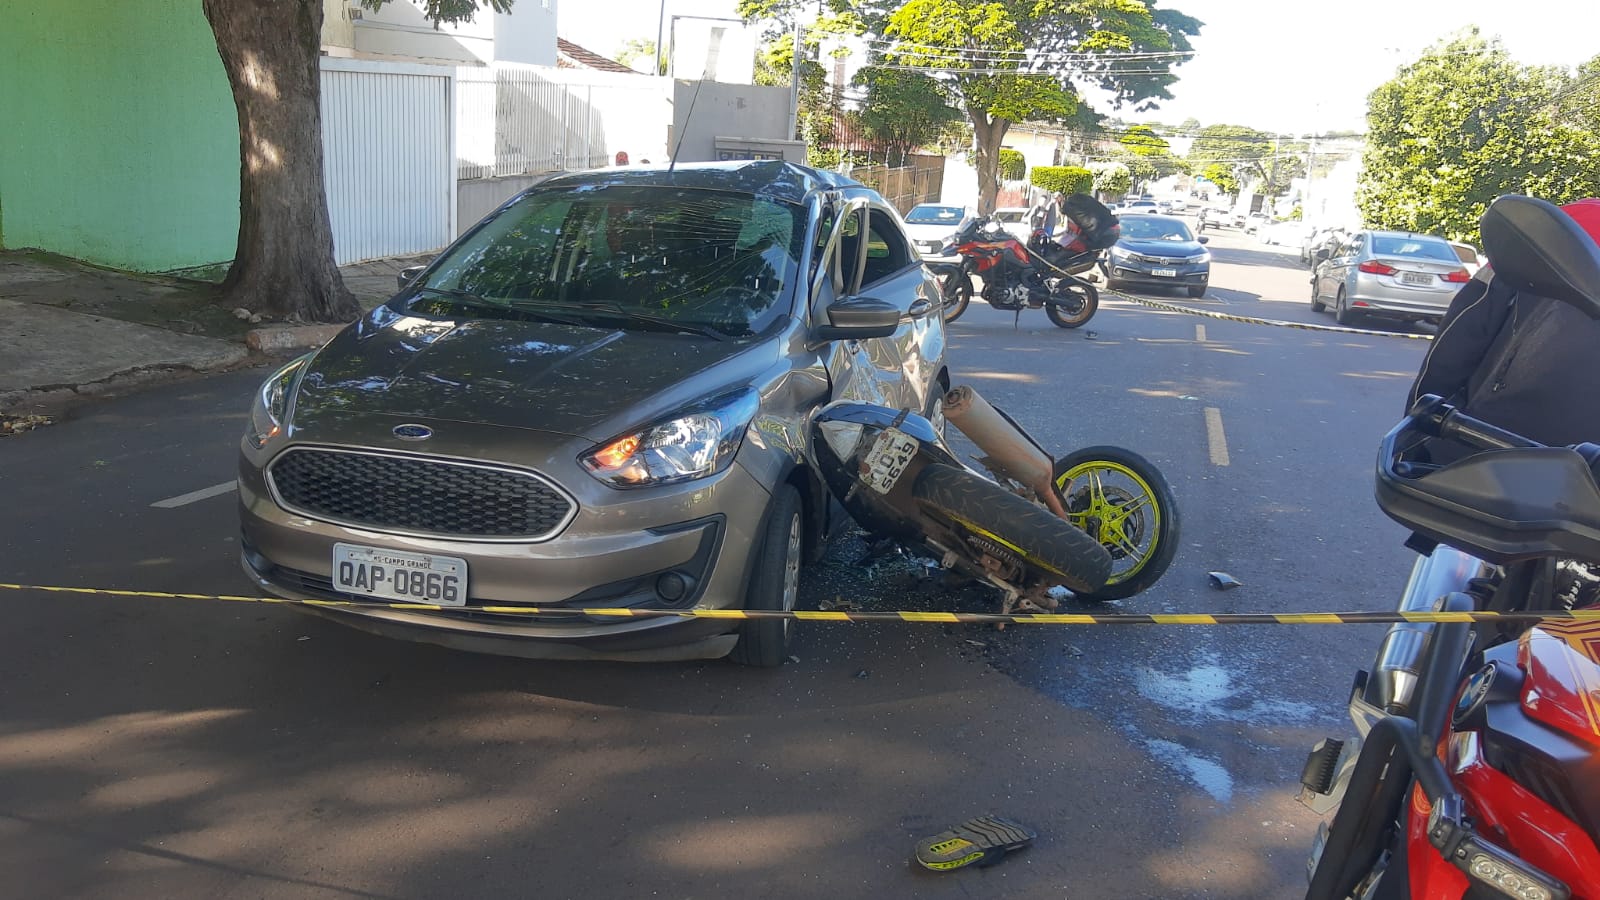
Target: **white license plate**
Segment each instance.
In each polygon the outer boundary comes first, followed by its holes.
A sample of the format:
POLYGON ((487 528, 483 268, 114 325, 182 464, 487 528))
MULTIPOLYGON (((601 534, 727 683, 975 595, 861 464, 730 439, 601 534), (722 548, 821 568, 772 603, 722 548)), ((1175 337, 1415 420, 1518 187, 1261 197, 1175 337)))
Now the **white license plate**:
POLYGON ((1178 272, 1174 269, 1164 268, 1156 268, 1152 270, 1152 275, 1159 277, 1176 277, 1178 272))
POLYGON ((919 441, 892 427, 879 434, 864 460, 866 471, 861 476, 861 480, 874 490, 885 495, 892 489, 919 448, 919 441))
POLYGON ((333 552, 333 584, 336 591, 407 603, 421 603, 444 606, 465 606, 469 573, 464 559, 336 543, 333 552))
POLYGON ((1426 286, 1433 284, 1434 278, 1432 274, 1425 273, 1403 272, 1401 275, 1401 280, 1403 284, 1426 286))

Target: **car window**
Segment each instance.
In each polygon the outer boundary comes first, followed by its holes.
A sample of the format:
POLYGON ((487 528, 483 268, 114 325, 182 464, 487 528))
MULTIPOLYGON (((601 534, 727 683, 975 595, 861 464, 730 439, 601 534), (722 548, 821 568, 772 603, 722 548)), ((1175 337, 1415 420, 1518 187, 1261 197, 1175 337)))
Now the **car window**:
POLYGON ((1026 214, 1026 210, 998 210, 994 215, 994 219, 1003 224, 1015 224, 1023 222, 1026 214))
POLYGON ((1460 245, 1452 244, 1451 247, 1455 252, 1459 261, 1465 263, 1477 263, 1478 259, 1476 249, 1468 245, 1460 245))
POLYGON ((1374 256, 1421 258, 1454 263, 1459 261, 1454 250, 1443 240, 1414 236, 1374 235, 1372 246, 1374 256))
POLYGON ((907 224, 948 224, 953 226, 959 223, 965 214, 963 208, 958 206, 942 206, 920 205, 913 208, 906 218, 907 224))
POLYGON ((1130 216, 1121 220, 1121 237, 1142 240, 1193 241, 1194 236, 1185 223, 1179 220, 1159 217, 1139 216, 1130 216))
MULTIPOLYGON (((441 259, 422 287, 466 292, 509 309, 528 303, 561 306, 583 313, 585 306, 604 306, 737 333, 757 333, 789 311, 790 287, 795 280, 805 228, 803 207, 753 195, 662 186, 617 185, 535 191, 513 202, 441 259)), ((446 302, 429 293, 412 299, 413 305, 446 302)))
POLYGON ((889 212, 874 207, 869 213, 869 231, 867 243, 868 258, 862 281, 863 288, 905 269, 913 263, 914 259, 899 228, 889 212))

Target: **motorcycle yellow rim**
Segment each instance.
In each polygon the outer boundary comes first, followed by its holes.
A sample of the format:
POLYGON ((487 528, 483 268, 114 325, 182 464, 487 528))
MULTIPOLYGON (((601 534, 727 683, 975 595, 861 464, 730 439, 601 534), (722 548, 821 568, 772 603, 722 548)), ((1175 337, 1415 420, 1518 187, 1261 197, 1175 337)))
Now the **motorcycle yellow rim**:
MULTIPOLYGON (((1160 542, 1162 511, 1154 490, 1136 471, 1122 464, 1107 460, 1091 460, 1073 467, 1062 474, 1055 482, 1058 493, 1065 499, 1067 495, 1067 486, 1079 478, 1093 471, 1110 471, 1126 476, 1142 491, 1142 496, 1148 500, 1143 508, 1148 508, 1151 518, 1149 549, 1137 554, 1135 564, 1125 571, 1113 574, 1107 581, 1108 585, 1120 583, 1136 575, 1155 555, 1160 542)), ((1090 486, 1090 508, 1081 513, 1069 513, 1069 520, 1082 529, 1082 520, 1095 513, 1113 512, 1112 516, 1100 515, 1100 533, 1090 535, 1106 546, 1116 546, 1115 537, 1122 534, 1121 525, 1134 510, 1124 510, 1111 504, 1106 500, 1103 486, 1091 480, 1090 486)))

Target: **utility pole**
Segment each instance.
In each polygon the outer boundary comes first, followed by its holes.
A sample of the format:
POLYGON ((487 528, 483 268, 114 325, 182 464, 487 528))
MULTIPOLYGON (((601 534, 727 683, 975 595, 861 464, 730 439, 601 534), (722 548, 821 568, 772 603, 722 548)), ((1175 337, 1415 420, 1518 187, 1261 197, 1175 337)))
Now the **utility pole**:
POLYGON ((794 17, 792 37, 792 71, 790 109, 790 133, 791 139, 799 139, 798 127, 799 105, 799 93, 801 78, 801 28, 798 4, 794 12, 794 17))
POLYGON ((662 72, 663 46, 667 0, 661 0, 658 22, 658 34, 655 49, 655 67, 651 74, 659 76, 662 72))

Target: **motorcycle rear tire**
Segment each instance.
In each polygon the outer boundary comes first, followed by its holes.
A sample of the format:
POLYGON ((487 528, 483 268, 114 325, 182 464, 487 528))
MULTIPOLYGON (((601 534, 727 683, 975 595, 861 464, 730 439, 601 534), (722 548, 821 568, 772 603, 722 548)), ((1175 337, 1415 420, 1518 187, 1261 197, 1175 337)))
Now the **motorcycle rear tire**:
POLYGON ((1069 315, 1055 303, 1046 303, 1046 314, 1053 324, 1061 328, 1074 329, 1080 327, 1089 321, 1098 309, 1098 291, 1091 285, 1083 283, 1070 285, 1066 290, 1083 295, 1084 307, 1076 315, 1069 315))
MULTIPOLYGON (((1137 453, 1115 446, 1093 446, 1076 451, 1055 462, 1052 481, 1074 524, 1107 549, 1114 565, 1104 586, 1079 598, 1096 602, 1128 598, 1149 588, 1165 573, 1174 558, 1180 539, 1180 516, 1170 486, 1158 468, 1137 453), (1136 558, 1118 545, 1116 534, 1129 541, 1125 523, 1131 517, 1124 514, 1123 523, 1101 520, 1096 534, 1091 533, 1089 519, 1097 510, 1092 486, 1087 494, 1071 487, 1073 481, 1082 481, 1092 471, 1108 472, 1124 478, 1149 499, 1140 508, 1135 548, 1141 551, 1136 558), (1119 563, 1126 558, 1133 561, 1125 568, 1119 563)), ((1107 505, 1113 513, 1135 498, 1122 489, 1123 499, 1106 497, 1103 483, 1097 505, 1107 505)))
POLYGON ((974 292, 970 276, 963 272, 947 276, 941 286, 944 305, 943 319, 947 323, 955 321, 967 310, 974 292))
POLYGON ((1037 505, 976 474, 950 465, 935 464, 925 467, 913 485, 913 496, 937 515, 950 521, 953 527, 1000 544, 1014 552, 1029 565, 1049 573, 1052 579, 1078 594, 1091 593, 1102 589, 1111 569, 1111 556, 1095 539, 1037 505))

